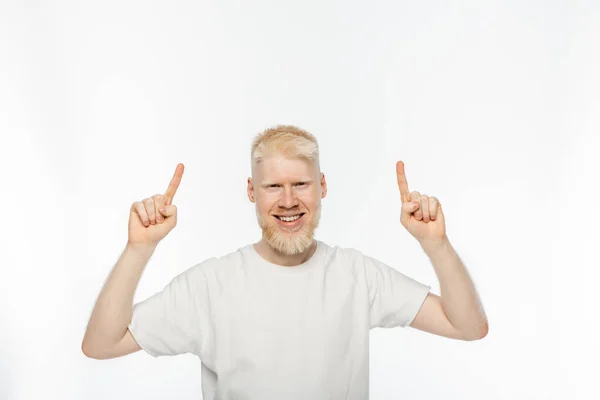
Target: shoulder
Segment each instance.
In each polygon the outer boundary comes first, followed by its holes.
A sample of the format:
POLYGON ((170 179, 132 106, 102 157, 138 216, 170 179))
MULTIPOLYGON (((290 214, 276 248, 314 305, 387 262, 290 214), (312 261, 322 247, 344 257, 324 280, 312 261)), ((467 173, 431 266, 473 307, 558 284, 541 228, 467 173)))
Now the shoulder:
POLYGON ((321 242, 322 251, 321 254, 327 265, 337 267, 342 273, 350 274, 355 281, 361 281, 364 277, 366 264, 369 262, 370 258, 361 251, 355 248, 336 245, 329 245, 321 242))
POLYGON ((320 243, 323 248, 323 254, 328 257, 333 261, 339 262, 350 263, 354 265, 363 263, 370 258, 363 253, 363 252, 355 248, 349 247, 345 247, 337 245, 329 245, 323 242, 320 243))
POLYGON ((247 245, 225 254, 207 258, 193 265, 183 272, 180 276, 184 276, 189 284, 196 287, 201 286, 211 292, 218 292, 230 282, 239 276, 244 264, 245 250, 247 245))
POLYGON ((397 274, 398 271, 380 258, 369 255, 358 249, 350 247, 332 246, 328 246, 331 258, 340 264, 343 264, 345 270, 351 271, 356 280, 366 280, 367 282, 376 279, 382 275, 397 274))

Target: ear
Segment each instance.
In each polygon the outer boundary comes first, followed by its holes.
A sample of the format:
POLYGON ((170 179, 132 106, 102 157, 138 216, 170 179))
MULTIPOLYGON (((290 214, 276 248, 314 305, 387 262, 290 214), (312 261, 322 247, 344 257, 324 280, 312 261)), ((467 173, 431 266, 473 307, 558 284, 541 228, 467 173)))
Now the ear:
POLYGON ((321 182, 322 196, 320 197, 324 198, 326 197, 327 191, 327 185, 324 173, 321 173, 321 182))
POLYGON ((254 195, 254 188, 252 183, 252 179, 249 177, 247 181, 247 194, 250 201, 250 202, 254 203, 255 202, 254 195))

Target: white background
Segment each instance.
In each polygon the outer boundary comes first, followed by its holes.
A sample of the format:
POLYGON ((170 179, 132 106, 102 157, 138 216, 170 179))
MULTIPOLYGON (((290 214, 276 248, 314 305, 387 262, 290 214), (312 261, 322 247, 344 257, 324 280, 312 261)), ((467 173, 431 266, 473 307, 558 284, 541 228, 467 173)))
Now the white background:
POLYGON ((439 294, 439 283, 427 257, 399 222, 400 201, 395 174, 395 161, 404 159, 410 189, 438 197, 445 208, 449 237, 476 283, 489 319, 490 332, 482 342, 460 342, 409 329, 376 329, 371 332, 371 399, 599 399, 597 382, 600 328, 598 320, 598 199, 600 132, 600 6, 597 2, 553 1, 384 2, 380 1, 212 1, 175 2, 121 1, 85 2, 2 2, 0 8, 0 105, 1 159, 0 399, 200 399, 200 362, 191 355, 154 359, 142 352, 103 362, 86 358, 79 347, 96 297, 126 243, 128 211, 132 202, 164 191, 179 161, 187 167, 174 203, 179 207, 179 223, 151 258, 135 296, 137 302, 160 290, 174 276, 207 257, 223 255, 260 238, 253 206, 246 197, 250 143, 256 133, 275 124, 295 124, 317 135, 329 188, 317 237, 329 244, 356 248, 431 286, 439 294))

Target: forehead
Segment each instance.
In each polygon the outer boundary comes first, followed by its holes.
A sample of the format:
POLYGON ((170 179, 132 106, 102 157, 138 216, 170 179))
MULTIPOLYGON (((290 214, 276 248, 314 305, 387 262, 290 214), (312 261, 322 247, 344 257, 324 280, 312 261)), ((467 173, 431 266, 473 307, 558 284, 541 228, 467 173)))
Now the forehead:
POLYGON ((256 164, 256 178, 262 181, 269 180, 277 181, 282 180, 302 180, 312 178, 315 173, 315 167, 312 163, 303 159, 292 158, 292 159, 277 155, 275 155, 266 157, 256 164))

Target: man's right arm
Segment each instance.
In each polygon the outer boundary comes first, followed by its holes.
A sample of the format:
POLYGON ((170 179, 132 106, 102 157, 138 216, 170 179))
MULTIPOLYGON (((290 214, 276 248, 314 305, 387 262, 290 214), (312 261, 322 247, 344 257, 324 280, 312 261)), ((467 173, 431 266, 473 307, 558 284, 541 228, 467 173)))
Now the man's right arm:
POLYGON ((133 316, 133 302, 134 294, 144 269, 159 242, 174 228, 177 222, 177 208, 172 202, 181 180, 184 170, 184 165, 179 163, 164 195, 157 194, 151 197, 135 202, 131 205, 128 226, 128 240, 124 251, 108 277, 97 300, 89 321, 82 343, 82 351, 88 357, 98 359, 114 358, 135 352, 141 349, 128 328, 133 316))
POLYGON ((128 243, 124 251, 111 272, 97 300, 89 321, 82 343, 82 351, 88 357, 96 359, 108 359, 122 356, 141 350, 128 328, 133 312, 133 297, 143 271, 154 251, 157 246, 138 246, 128 243))

